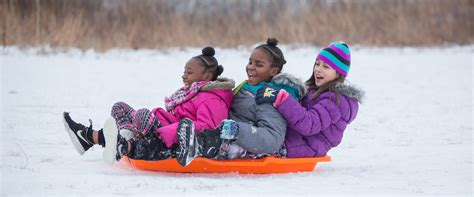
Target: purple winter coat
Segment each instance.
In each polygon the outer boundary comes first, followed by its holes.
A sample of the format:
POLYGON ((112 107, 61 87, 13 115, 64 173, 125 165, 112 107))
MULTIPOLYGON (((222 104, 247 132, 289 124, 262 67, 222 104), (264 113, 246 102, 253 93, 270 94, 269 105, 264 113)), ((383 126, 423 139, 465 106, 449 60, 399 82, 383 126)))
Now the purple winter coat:
POLYGON ((358 104, 361 100, 363 95, 362 91, 352 86, 345 84, 339 84, 335 86, 339 91, 340 105, 336 106, 336 94, 333 92, 323 92, 319 97, 312 99, 317 91, 309 90, 308 94, 301 100, 301 104, 293 98, 289 97, 280 104, 277 109, 287 121, 288 125, 285 140, 285 144, 287 148, 287 157, 291 158, 306 157, 317 157, 326 155, 331 148, 337 146, 341 142, 344 131, 349 123, 355 119, 358 111, 358 104))

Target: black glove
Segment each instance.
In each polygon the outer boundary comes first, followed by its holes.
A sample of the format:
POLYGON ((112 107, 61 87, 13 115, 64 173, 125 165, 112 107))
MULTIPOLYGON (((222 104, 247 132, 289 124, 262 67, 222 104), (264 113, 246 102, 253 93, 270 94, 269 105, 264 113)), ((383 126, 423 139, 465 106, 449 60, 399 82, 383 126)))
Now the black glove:
POLYGON ((277 94, 278 94, 279 91, 280 90, 275 87, 274 87, 266 85, 264 86, 258 90, 256 95, 255 100, 257 104, 267 103, 272 104, 275 102, 277 94))

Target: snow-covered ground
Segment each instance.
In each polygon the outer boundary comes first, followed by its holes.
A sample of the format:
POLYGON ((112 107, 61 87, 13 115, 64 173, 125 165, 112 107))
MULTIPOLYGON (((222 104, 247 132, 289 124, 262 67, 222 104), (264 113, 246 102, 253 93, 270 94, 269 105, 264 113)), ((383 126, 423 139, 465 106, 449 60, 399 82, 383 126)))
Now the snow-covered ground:
MULTIPOLYGON (((235 195, 282 196, 291 195, 314 196, 319 195, 364 196, 447 195, 472 196, 473 188, 472 138, 473 130, 473 76, 474 46, 430 49, 399 48, 395 49, 352 48, 352 62, 348 80, 366 90, 366 100, 361 106, 357 119, 347 129, 342 144, 329 152, 334 161, 319 164, 314 172, 264 175, 155 173, 137 170, 123 164, 107 165, 101 161, 102 148, 95 147, 83 156, 78 155, 71 144, 61 121, 62 111, 69 111, 74 119, 86 124, 90 117, 94 122, 94 127, 98 129, 109 115, 112 104, 118 101, 128 102, 135 108, 163 106, 163 99, 182 85, 180 78, 184 63, 191 57, 200 53, 200 49, 192 48, 181 50, 152 51, 142 50, 137 51, 115 50, 102 54, 91 51, 81 53, 77 51, 53 52, 34 49, 20 50, 16 48, 0 48, 2 85, 1 126, 1 196, 88 196, 119 195, 123 196, 164 195, 235 195)), ((284 70, 305 80, 309 77, 318 48, 302 48, 282 47, 288 61, 284 70)), ((237 49, 217 49, 217 58, 225 68, 224 75, 240 82, 246 78, 244 68, 252 49, 241 48, 237 49)))

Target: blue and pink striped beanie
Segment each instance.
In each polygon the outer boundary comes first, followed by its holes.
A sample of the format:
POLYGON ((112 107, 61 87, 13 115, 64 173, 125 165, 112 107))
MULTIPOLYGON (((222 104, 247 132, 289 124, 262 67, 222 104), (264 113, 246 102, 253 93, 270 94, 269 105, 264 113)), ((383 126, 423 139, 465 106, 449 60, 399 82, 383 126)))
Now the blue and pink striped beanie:
POLYGON ((347 44, 342 42, 333 42, 325 48, 321 50, 316 59, 324 62, 329 65, 339 73, 344 76, 346 77, 349 71, 350 67, 350 52, 349 48, 347 44))

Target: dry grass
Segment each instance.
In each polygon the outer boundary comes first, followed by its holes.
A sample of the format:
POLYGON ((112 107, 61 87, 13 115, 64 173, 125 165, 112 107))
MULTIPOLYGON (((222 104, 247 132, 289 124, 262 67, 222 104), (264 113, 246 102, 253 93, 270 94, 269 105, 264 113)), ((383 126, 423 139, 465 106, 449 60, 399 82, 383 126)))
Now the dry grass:
POLYGON ((38 46, 49 45, 53 47, 75 47, 83 49, 93 48, 102 51, 111 48, 160 48, 190 46, 200 47, 207 45, 222 47, 248 46, 263 41, 268 37, 277 37, 284 44, 310 44, 323 45, 335 40, 343 40, 349 43, 373 46, 430 46, 448 44, 470 44, 474 43, 473 28, 474 4, 472 0, 368 0, 364 1, 358 0, 313 1, 297 8, 288 4, 296 2, 283 0, 269 1, 246 0, 242 1, 219 1, 215 0, 179 2, 168 0, 113 0, 1 0, 0 4, 1 30, 1 41, 3 46, 38 46))

